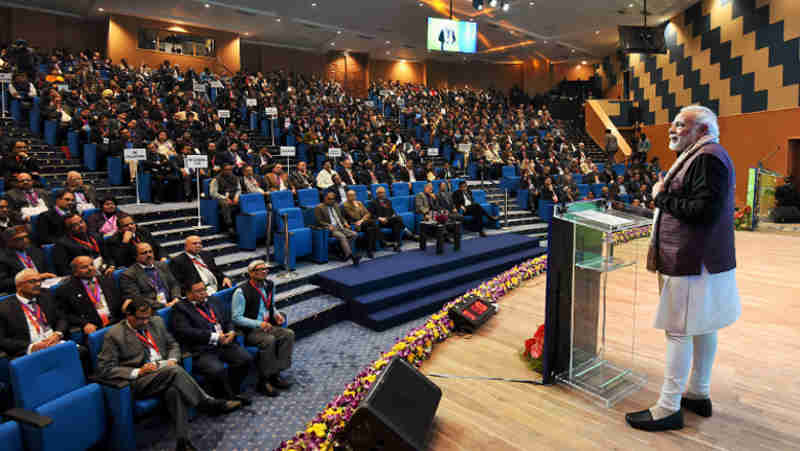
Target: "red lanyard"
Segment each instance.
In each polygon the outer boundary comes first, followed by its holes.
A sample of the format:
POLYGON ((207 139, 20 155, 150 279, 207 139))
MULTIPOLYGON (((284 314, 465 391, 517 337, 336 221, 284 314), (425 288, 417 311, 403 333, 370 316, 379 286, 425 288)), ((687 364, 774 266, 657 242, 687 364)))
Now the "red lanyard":
POLYGON ((144 344, 155 351, 160 354, 159 348, 158 347, 149 331, 145 331, 145 335, 140 334, 138 331, 134 330, 137 338, 144 344))
POLYGON ((30 321, 36 327, 37 334, 41 333, 42 326, 47 326, 47 319, 45 315, 40 306, 36 305, 36 309, 35 312, 28 307, 24 302, 20 302, 24 312, 30 321))
POLYGON ((36 269, 31 257, 24 253, 17 252, 17 255, 20 260, 26 268, 35 269, 36 269))
POLYGON ((204 263, 199 260, 194 258, 195 257, 190 257, 191 261, 197 265, 201 266, 204 268, 208 269, 208 268, 204 263))
POLYGON ((90 241, 90 242, 85 241, 73 236, 72 239, 82 245, 93 250, 99 254, 100 252, 99 246, 94 238, 90 236, 88 237, 90 241))
POLYGON ((107 315, 99 313, 99 309, 103 308, 102 307, 101 300, 101 292, 99 282, 95 281, 93 290, 89 290, 89 284, 83 280, 82 282, 90 299, 98 313, 104 326, 108 325, 109 320, 107 315))
POLYGON ((271 290, 267 297, 263 294, 262 290, 259 289, 252 280, 249 283, 258 292, 267 310, 267 315, 269 315, 269 311, 271 304, 272 298, 272 294, 271 290))
POLYGON ((204 317, 208 322, 212 324, 216 324, 217 323, 217 319, 213 309, 210 308, 208 309, 210 316, 206 314, 203 310, 196 305, 195 307, 200 315, 204 317))

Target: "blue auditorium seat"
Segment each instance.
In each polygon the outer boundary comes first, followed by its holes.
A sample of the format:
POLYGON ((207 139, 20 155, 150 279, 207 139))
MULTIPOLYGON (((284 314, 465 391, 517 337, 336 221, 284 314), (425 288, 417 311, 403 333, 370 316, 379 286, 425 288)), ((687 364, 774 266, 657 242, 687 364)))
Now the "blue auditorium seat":
POLYGON ((0 441, 3 445, 3 449, 9 451, 25 451, 25 447, 23 443, 21 425, 15 421, 8 421, 0 424, 0 441))
POLYGON ((616 175, 624 175, 626 170, 625 165, 623 164, 613 164, 612 169, 616 175))
POLYGON ((78 354, 75 342, 68 341, 13 360, 10 365, 10 374, 15 406, 30 410, 53 419, 53 424, 42 429, 23 426, 23 435, 31 450, 58 450, 62 451, 75 450, 84 450, 106 441, 108 428, 107 419, 111 417, 107 412, 102 389, 98 383, 87 383, 78 354))
POLYGON ((71 159, 72 158, 80 158, 80 144, 79 133, 75 131, 69 131, 67 134, 67 141, 71 159))
POLYGON ((346 190, 355 190, 357 199, 365 205, 368 203, 369 199, 368 194, 368 190, 367 186, 363 185, 347 185, 346 190))
POLYGON ((577 183, 578 192, 581 198, 586 197, 588 194, 590 190, 590 185, 586 184, 577 183))
POLYGON ((29 124, 31 132, 36 135, 42 135, 41 125, 40 104, 40 97, 33 97, 33 105, 29 113, 29 124))
POLYGON ((406 196, 410 194, 410 187, 408 182, 396 182, 392 184, 392 196, 406 196))
POLYGON ((48 272, 55 273, 55 268, 53 260, 53 252, 55 245, 53 244, 46 244, 41 246, 44 256, 46 269, 48 272))
POLYGON ((451 191, 455 192, 455 191, 459 189, 459 187, 460 183, 465 179, 459 178, 455 178, 450 180, 451 186, 451 191))
POLYGON ((255 250, 257 246, 257 240, 266 237, 267 212, 263 194, 259 193, 249 193, 240 195, 239 199, 240 213, 236 218, 236 228, 238 236, 239 247, 246 250, 255 250))
POLYGON ((523 210, 529 210, 529 189, 521 189, 517 191, 516 203, 519 208, 523 210))
POLYGON ((602 188, 606 186, 608 186, 604 184, 591 184, 591 190, 597 198, 603 197, 602 188))
MULTIPOLYGON (((490 203, 486 200, 486 192, 482 190, 472 190, 474 202, 480 205, 486 212, 493 216, 499 216, 499 207, 490 203)), ((485 222, 494 228, 499 228, 499 221, 494 223, 485 218, 485 222)))
POLYGON ((312 242, 313 238, 311 229, 305 225, 303 213, 301 209, 295 207, 280 209, 277 213, 276 231, 274 237, 274 252, 276 262, 287 265, 289 269, 294 270, 296 266, 297 257, 310 256, 313 250, 312 242), (286 259, 287 245, 284 223, 288 225, 288 260, 286 259))
POLYGON ((206 179, 201 182, 202 186, 201 209, 202 224, 213 226, 215 230, 219 230, 219 223, 218 204, 217 200, 210 197, 209 192, 209 186, 212 179, 206 179))
POLYGON ((10 104, 11 115, 14 120, 18 124, 22 122, 21 105, 20 101, 16 99, 13 99, 10 104))
POLYGON ((418 181, 412 183, 412 195, 415 195, 424 191, 424 189, 428 182, 426 181, 418 181))
POLYGON ((44 121, 44 135, 45 141, 48 145, 52 146, 56 146, 57 144, 58 123, 56 121, 48 120, 44 121))
POLYGON ((574 182, 577 184, 581 184, 583 180, 583 176, 582 174, 574 173, 572 174, 571 174, 573 182, 574 182))
POLYGON ((124 167, 122 158, 118 157, 107 157, 108 182, 112 186, 119 186, 123 185, 123 167, 124 167))
POLYGON ((546 222, 550 222, 552 218, 553 213, 553 209, 555 204, 551 201, 540 199, 539 202, 538 214, 540 218, 546 222))
POLYGON ((630 204, 632 201, 632 197, 628 194, 622 194, 618 196, 622 202, 626 204, 630 204))
POLYGON ((152 197, 151 192, 151 174, 148 172, 142 170, 141 165, 139 165, 138 170, 137 181, 139 188, 139 197, 142 202, 151 202, 152 197))
POLYGON ((301 208, 313 208, 317 206, 320 202, 320 198, 319 191, 315 188, 307 188, 303 189, 297 190, 297 196, 298 206, 301 208))
POLYGON ((400 216, 406 228, 412 231, 416 230, 416 217, 414 211, 414 196, 395 196, 390 198, 393 207, 398 216, 400 216))

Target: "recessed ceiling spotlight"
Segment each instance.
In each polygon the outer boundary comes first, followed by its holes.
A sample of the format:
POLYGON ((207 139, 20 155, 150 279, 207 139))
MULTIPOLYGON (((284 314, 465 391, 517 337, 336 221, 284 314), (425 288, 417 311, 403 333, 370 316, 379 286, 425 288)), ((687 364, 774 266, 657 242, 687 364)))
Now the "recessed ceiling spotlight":
POLYGON ((100 12, 104 12, 104 8, 101 7, 96 9, 100 12))
POLYGON ((582 65, 586 65, 587 63, 586 59, 585 61, 584 59, 581 63, 582 65))
POLYGON ((249 36, 249 32, 245 32, 244 34, 245 36, 249 36))
POLYGON ((596 30, 595 33, 597 35, 601 34, 600 33, 600 30, 596 30))
POLYGON ((510 9, 510 3, 506 1, 506 2, 503 3, 501 9, 504 12, 508 12, 510 9))
POLYGON ((390 55, 390 51, 386 51, 386 53, 385 51, 386 55, 390 55))
POLYGON ((278 22, 281 22, 281 18, 276 18, 277 23, 278 22))
POLYGON ((575 49, 571 49, 571 53, 575 53, 575 49))
POLYGON ((549 42, 546 40, 544 40, 543 43, 546 44, 549 42))
POLYGON ((633 8, 635 5, 634 3, 630 3, 628 6, 629 8, 633 8))
POLYGON ((418 4, 419 7, 423 7, 425 5, 421 2, 419 3, 418 4))
POLYGON ((335 42, 331 42, 330 44, 331 46, 335 46, 335 42))
POLYGON ((337 34, 341 34, 343 32, 341 30, 337 30, 337 34))
POLYGON ((317 5, 317 3, 313 2, 315 3, 311 3, 312 8, 313 7, 316 7, 317 5))
POLYGON ((391 41, 388 40, 384 42, 388 45, 391 44, 391 41))
POLYGON ((488 3, 489 7, 494 8, 496 8, 498 5, 498 0, 490 0, 488 3))
POLYGON ((210 8, 211 6, 211 5, 207 3, 203 6, 205 6, 205 8, 210 8))
POLYGON ((535 2, 531 1, 530 3, 529 1, 529 6, 535 6, 535 2))

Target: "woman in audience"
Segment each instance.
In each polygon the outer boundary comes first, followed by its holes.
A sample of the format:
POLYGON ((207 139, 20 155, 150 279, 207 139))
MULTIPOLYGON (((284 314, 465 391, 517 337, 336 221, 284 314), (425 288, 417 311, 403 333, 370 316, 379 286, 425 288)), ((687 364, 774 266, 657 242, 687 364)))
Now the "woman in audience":
POLYGON ((105 237, 109 237, 115 234, 118 230, 117 221, 121 213, 117 208, 117 200, 112 196, 107 196, 101 199, 101 210, 92 214, 87 219, 87 228, 90 233, 97 234, 105 237))

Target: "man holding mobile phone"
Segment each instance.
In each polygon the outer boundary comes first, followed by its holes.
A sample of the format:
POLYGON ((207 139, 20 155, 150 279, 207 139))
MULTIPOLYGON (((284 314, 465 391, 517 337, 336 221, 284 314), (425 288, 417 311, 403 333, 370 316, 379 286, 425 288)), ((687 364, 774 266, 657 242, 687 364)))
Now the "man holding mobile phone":
POLYGON ((171 321, 175 337, 182 349, 193 353, 193 369, 207 377, 212 382, 212 394, 223 399, 235 399, 241 401, 243 405, 250 405, 250 400, 239 395, 242 383, 246 377, 253 359, 248 352, 235 341, 235 336, 230 317, 225 318, 215 306, 216 298, 208 298, 205 283, 201 281, 186 284, 185 289, 187 299, 175 305, 171 321), (228 368, 223 364, 228 363, 228 368))

